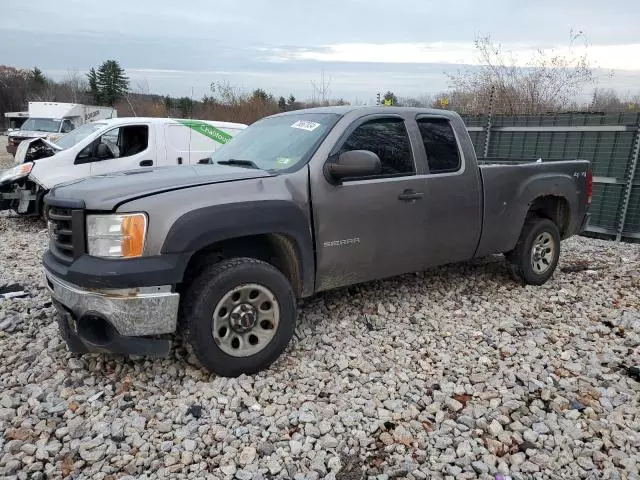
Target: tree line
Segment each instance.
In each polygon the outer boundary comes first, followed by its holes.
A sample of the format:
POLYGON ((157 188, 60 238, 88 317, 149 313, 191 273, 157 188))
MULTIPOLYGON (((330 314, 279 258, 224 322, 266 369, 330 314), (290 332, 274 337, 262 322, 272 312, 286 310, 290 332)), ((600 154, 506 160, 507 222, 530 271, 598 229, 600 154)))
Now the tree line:
MULTIPOLYGON (((521 65, 513 55, 487 36, 476 37, 475 46, 480 65, 448 73, 449 89, 441 93, 410 97, 388 90, 377 99, 380 104, 451 109, 463 114, 536 114, 567 111, 617 112, 628 111, 640 111, 640 95, 628 95, 622 98, 615 90, 598 88, 593 67, 583 49, 574 54, 573 48, 584 34, 570 34, 569 54, 562 55, 540 50, 526 65, 521 65), (580 93, 590 89, 594 92, 589 101, 580 100, 580 93)), ((313 91, 311 100, 300 101, 293 95, 277 97, 261 88, 246 92, 226 82, 212 82, 208 93, 199 99, 152 94, 144 82, 133 87, 125 71, 116 60, 106 60, 97 68, 93 67, 85 74, 69 71, 61 81, 50 80, 37 66, 32 69, 19 69, 8 66, 0 66, 0 122, 4 121, 4 112, 24 110, 29 101, 55 101, 114 106, 121 116, 148 116, 196 118, 251 123, 260 118, 279 112, 324 105, 344 105, 348 103, 342 99, 330 99, 330 78, 326 80, 323 71, 320 83, 312 82, 313 91)))
POLYGON ((342 99, 319 98, 301 102, 293 94, 277 97, 261 88, 246 92, 226 82, 211 82, 209 93, 198 99, 151 94, 147 84, 143 83, 133 86, 125 71, 116 60, 107 60, 98 67, 93 67, 85 74, 70 71, 61 81, 55 81, 45 76, 39 68, 23 69, 7 66, 0 66, 0 125, 3 121, 5 112, 26 110, 29 101, 50 101, 78 103, 116 107, 120 116, 143 116, 193 118, 250 123, 265 116, 280 112, 318 106, 339 105, 348 104, 342 99))

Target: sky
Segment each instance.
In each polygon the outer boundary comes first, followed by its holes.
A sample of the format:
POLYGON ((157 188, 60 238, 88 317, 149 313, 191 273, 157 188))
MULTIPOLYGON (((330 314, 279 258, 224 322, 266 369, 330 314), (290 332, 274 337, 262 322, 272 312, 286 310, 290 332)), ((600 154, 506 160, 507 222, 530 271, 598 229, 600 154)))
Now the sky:
POLYGON ((478 63, 472 43, 478 35, 490 35, 524 64, 538 48, 561 53, 568 51, 570 32, 584 32, 590 60, 597 68, 598 86, 615 89, 623 95, 640 92, 640 2, 636 0, 484 0, 324 0, 320 2, 300 0, 192 0, 183 3, 172 0, 88 2, 84 0, 4 0, 0 20, 0 63, 29 69, 36 65, 54 79, 62 79, 69 71, 84 72, 108 59, 116 59, 127 71, 133 89, 150 93, 200 97, 209 93, 210 82, 228 82, 245 91, 261 87, 277 96, 293 94, 299 99, 309 99, 315 91, 312 82, 320 86, 323 71, 329 97, 370 103, 378 91, 392 90, 399 96, 419 96, 444 91, 448 86, 448 74, 478 63))

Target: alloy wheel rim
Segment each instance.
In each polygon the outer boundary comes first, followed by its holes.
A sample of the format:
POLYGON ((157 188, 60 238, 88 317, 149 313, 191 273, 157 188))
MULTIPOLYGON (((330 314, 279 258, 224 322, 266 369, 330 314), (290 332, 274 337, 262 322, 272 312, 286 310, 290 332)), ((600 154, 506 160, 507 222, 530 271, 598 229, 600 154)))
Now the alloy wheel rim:
POLYGON ((545 274, 551 267, 555 253, 555 243, 551 234, 547 232, 542 232, 536 237, 531 250, 531 264, 533 271, 537 274, 545 274))

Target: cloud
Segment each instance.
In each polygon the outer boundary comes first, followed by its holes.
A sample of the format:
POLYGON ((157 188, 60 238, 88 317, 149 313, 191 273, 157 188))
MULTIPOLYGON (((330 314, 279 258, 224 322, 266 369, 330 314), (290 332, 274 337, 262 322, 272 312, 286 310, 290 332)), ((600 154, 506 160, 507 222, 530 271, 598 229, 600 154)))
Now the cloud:
MULTIPOLYGON (((313 61, 322 62, 353 62, 419 64, 456 64, 481 65, 472 43, 456 43, 434 42, 432 43, 351 43, 328 45, 320 47, 280 47, 262 50, 265 54, 265 60, 275 62, 313 61)), ((548 48, 544 51, 552 56, 557 55, 568 58, 578 58, 584 55, 598 68, 624 70, 640 70, 640 43, 621 45, 602 45, 572 48, 560 46, 548 48)), ((528 66, 538 54, 538 47, 522 44, 504 45, 505 51, 512 55, 516 65, 528 66)))

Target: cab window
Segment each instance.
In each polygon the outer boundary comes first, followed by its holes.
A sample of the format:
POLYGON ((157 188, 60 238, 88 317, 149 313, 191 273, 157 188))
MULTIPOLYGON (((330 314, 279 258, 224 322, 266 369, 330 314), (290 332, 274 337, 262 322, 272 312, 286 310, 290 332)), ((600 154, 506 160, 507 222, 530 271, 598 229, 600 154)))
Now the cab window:
POLYGON ((339 153, 355 150, 367 150, 377 154, 380 159, 382 168, 381 173, 375 178, 411 175, 416 173, 415 165, 411 150, 410 142, 403 119, 398 118, 381 118, 368 121, 360 125, 348 136, 339 153))
POLYGON ((79 153, 76 163, 81 163, 89 161, 100 161, 112 159, 129 157, 145 151, 148 147, 149 131, 148 126, 144 125, 118 127, 108 131, 79 153))

